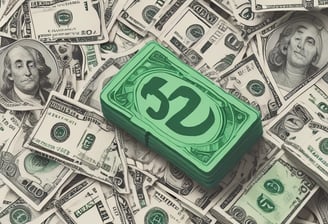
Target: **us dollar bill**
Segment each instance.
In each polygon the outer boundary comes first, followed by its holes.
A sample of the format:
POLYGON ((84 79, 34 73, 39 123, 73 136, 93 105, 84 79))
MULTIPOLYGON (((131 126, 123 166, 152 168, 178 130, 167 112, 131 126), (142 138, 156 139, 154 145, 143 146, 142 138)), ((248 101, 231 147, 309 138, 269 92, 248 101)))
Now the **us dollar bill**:
POLYGON ((268 28, 261 32, 261 40, 259 44, 261 45, 260 56, 264 63, 264 71, 277 87, 279 92, 283 97, 285 105, 291 100, 299 95, 303 90, 312 85, 325 74, 327 67, 327 62, 325 54, 324 45, 321 44, 327 40, 328 34, 328 24, 326 15, 319 12, 291 12, 284 15, 268 28), (299 38, 305 38, 302 32, 302 28, 308 30, 308 36, 314 40, 313 45, 301 47, 298 43, 299 38), (309 49, 308 47, 312 49, 311 54, 305 53, 305 49, 309 49), (300 58, 297 57, 299 54, 300 58))
POLYGON ((10 204, 17 200, 19 197, 9 186, 5 184, 5 182, 0 179, 0 198, 1 196, 0 205, 0 213, 3 210, 10 204))
MULTIPOLYGON (((229 22, 221 17, 217 17, 215 24, 207 30, 205 34, 196 41, 194 42, 192 47, 187 45, 185 49, 181 52, 184 54, 180 56, 186 63, 190 65, 203 74, 207 74, 209 70, 214 69, 217 73, 221 74, 230 66, 234 63, 237 56, 241 53, 245 46, 245 42, 241 35, 241 32, 229 22), (217 49, 220 49, 221 53, 217 54, 217 49)), ((193 24, 194 27, 192 32, 197 32, 197 24, 193 24)), ((177 43, 176 41, 171 43, 177 43)))
POLYGON ((224 179, 220 183, 223 189, 220 193, 221 197, 215 206, 216 210, 221 209, 225 209, 238 195, 242 193, 245 188, 256 176, 259 171, 271 160, 280 153, 280 149, 274 144, 262 137, 252 148, 251 150, 244 155, 242 159, 236 167, 226 175, 224 179))
MULTIPOLYGON (((166 23, 169 23, 169 25, 158 37, 159 41, 165 46, 172 50, 178 57, 184 54, 190 49, 198 42, 203 39, 206 33, 213 27, 217 26, 221 20, 215 11, 208 6, 206 2, 202 1, 187 1, 183 7, 179 5, 176 6, 180 6, 176 11, 165 13, 170 13, 166 23)), ((168 17, 164 14, 161 19, 158 20, 158 23, 163 18, 168 17)), ((155 23, 155 28, 158 27, 155 23)))
POLYGON ((101 223, 108 224, 112 223, 113 219, 108 206, 105 198, 101 189, 99 182, 85 179, 75 185, 69 190, 57 201, 56 206, 58 213, 62 216, 66 223, 86 223, 92 219, 95 223, 101 223))
POLYGON ((9 204, 7 207, 0 212, 0 222, 1 224, 10 223, 10 224, 15 223, 25 223, 32 222, 39 217, 42 213, 30 207, 29 203, 28 203, 21 198, 18 198, 18 199, 9 204))
POLYGON ((239 27, 238 27, 241 31, 242 32, 242 36, 247 40, 251 40, 254 35, 269 26, 284 14, 286 12, 254 12, 252 9, 251 5, 252 1, 248 0, 231 0, 230 3, 233 14, 235 18, 238 22, 239 27))
POLYGON ((317 190, 319 188, 312 178, 305 173, 297 166, 293 163, 287 155, 282 152, 282 153, 270 161, 258 172, 254 178, 243 191, 241 194, 236 195, 234 199, 224 210, 224 213, 219 207, 216 211, 216 206, 212 210, 213 214, 217 216, 224 216, 225 219, 233 223, 290 223, 297 214, 317 190))
POLYGON ((160 218, 164 224, 165 223, 176 224, 185 223, 189 220, 189 216, 185 210, 178 201, 168 194, 154 187, 150 189, 149 188, 148 192, 150 199, 150 205, 143 208, 135 214, 135 219, 136 223, 142 223, 140 222, 151 223, 155 222, 160 218))
POLYGON ((232 69, 223 74, 216 82, 225 90, 231 94, 244 101, 254 107, 261 112, 262 123, 264 123, 276 116, 278 114, 278 110, 282 105, 280 97, 271 82, 267 77, 257 57, 254 54, 244 59, 239 63, 232 69))
POLYGON ((77 100, 82 103, 100 111, 101 111, 100 96, 100 94, 102 89, 111 79, 119 70, 119 69, 116 65, 115 61, 113 58, 109 58, 109 59, 103 62, 97 69, 88 79, 77 95, 77 100))
POLYGON ((34 38, 43 42, 52 43, 60 41, 60 42, 69 40, 72 43, 78 44, 99 43, 106 42, 108 39, 107 31, 104 18, 103 1, 99 0, 94 1, 90 0, 84 0, 54 1, 50 3, 38 0, 29 1, 29 9, 30 11, 33 30, 33 38, 34 38), (80 21, 89 21, 84 23, 80 21))
POLYGON ((328 179, 327 166, 328 166, 326 144, 327 141, 328 119, 326 112, 328 107, 328 96, 326 92, 328 85, 325 79, 320 79, 317 83, 309 88, 297 98, 281 113, 277 117, 267 128, 267 136, 292 154, 294 159, 298 161, 313 175, 321 186, 326 189, 328 179))
POLYGON ((122 53, 127 51, 139 44, 145 39, 141 36, 124 24, 118 21, 117 22, 113 24, 113 26, 108 35, 109 35, 109 41, 105 43, 100 44, 100 49, 102 56, 102 57, 106 58, 110 57, 114 57, 114 55, 122 53))
POLYGON ((81 103, 75 101, 56 92, 52 92, 41 118, 33 130, 25 146, 38 152, 46 156, 49 156, 83 174, 113 186, 121 193, 128 193, 129 191, 127 180, 127 169, 125 154, 119 149, 115 139, 115 134, 114 127, 109 123, 105 119, 100 112, 81 103))
POLYGON ((171 1, 169 0, 153 0, 151 1, 134 1, 121 12, 118 18, 118 22, 119 21, 130 27, 138 33, 143 36, 147 35, 148 30, 150 27, 154 22, 154 16, 157 14, 161 14, 161 13, 171 1))
POLYGON ((23 147, 24 142, 27 138, 29 128, 26 128, 25 122, 23 122, 10 141, 7 142, 2 150, 1 149, 0 156, 1 164, 0 175, 3 181, 32 207, 36 210, 39 211, 48 203, 62 184, 69 178, 72 173, 70 169, 52 160, 41 156, 23 147))

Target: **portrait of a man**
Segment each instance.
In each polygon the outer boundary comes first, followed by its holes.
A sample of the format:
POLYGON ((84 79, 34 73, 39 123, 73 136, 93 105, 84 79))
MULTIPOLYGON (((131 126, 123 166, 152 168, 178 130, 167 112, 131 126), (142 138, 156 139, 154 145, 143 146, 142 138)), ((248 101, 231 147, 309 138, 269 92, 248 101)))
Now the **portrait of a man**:
POLYGON ((272 75, 279 88, 284 95, 302 84, 307 79, 311 76, 318 73, 323 66, 320 60, 322 58, 323 48, 323 33, 327 32, 325 28, 324 23, 320 18, 313 15, 307 15, 300 13, 288 22, 282 29, 277 40, 271 49, 267 49, 268 53, 267 58, 267 62, 272 75))
POLYGON ((50 72, 56 72, 54 68, 54 61, 50 66, 47 62, 44 56, 38 48, 33 46, 29 46, 26 44, 21 44, 16 42, 16 43, 10 46, 7 51, 4 52, 3 59, 2 85, 0 90, 2 95, 4 96, 12 102, 20 104, 28 103, 29 105, 42 106, 46 103, 49 93, 54 86, 53 81, 49 79, 50 72))

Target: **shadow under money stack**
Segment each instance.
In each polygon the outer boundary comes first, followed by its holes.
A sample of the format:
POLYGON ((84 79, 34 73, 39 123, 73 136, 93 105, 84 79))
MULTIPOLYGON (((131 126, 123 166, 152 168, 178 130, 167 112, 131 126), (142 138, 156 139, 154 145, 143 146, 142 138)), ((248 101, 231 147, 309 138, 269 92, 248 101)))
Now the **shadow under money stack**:
POLYGON ((155 42, 150 42, 135 55, 113 78, 103 89, 100 97, 103 114, 110 121, 120 127, 171 162, 204 187, 209 188, 215 187, 225 175, 229 171, 236 165, 242 157, 258 139, 262 134, 262 126, 259 112, 245 103, 224 91, 198 72, 184 63, 168 50, 155 42))

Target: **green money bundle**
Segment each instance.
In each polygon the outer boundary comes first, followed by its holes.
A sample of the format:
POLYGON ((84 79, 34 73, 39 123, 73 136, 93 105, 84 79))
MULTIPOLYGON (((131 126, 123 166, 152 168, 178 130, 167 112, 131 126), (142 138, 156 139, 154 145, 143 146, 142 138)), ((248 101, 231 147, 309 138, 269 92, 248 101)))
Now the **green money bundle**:
POLYGON ((171 162, 204 187, 209 188, 215 187, 228 171, 232 169, 262 134, 262 127, 260 113, 255 109, 224 91, 204 76, 184 63, 168 50, 152 40, 143 48, 120 70, 104 88, 101 93, 101 105, 104 116, 111 122, 120 127, 171 162))

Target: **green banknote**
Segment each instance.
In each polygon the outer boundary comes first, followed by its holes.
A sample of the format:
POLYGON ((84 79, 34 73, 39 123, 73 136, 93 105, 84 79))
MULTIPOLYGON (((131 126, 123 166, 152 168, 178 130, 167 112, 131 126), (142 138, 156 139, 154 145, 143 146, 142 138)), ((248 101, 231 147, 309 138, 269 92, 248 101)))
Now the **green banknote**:
POLYGON ((114 127, 104 119, 104 117, 96 110, 81 103, 75 101, 58 93, 53 92, 49 100, 42 116, 25 145, 30 148, 44 155, 52 158, 86 175, 113 186, 121 193, 130 191, 127 184, 127 169, 125 155, 118 147, 115 137, 114 127))
MULTIPOLYGON (((26 115, 19 124, 14 133, 6 132, 13 137, 5 143, 0 153, 0 173, 1 179, 27 203, 35 210, 39 211, 49 202, 56 192, 72 173, 70 169, 53 160, 41 156, 23 147, 24 142, 29 134, 29 129, 26 124, 26 115)), ((6 125, 7 121, 13 128, 12 122, 15 121, 13 115, 10 119, 6 120, 3 117, 3 121, 6 125)))
POLYGON ((314 176, 316 181, 321 184, 322 187, 327 190, 328 174, 328 140, 327 136, 328 124, 328 104, 326 91, 328 87, 328 83, 326 79, 321 79, 314 85, 309 88, 297 98, 281 113, 277 117, 267 128, 268 137, 277 144, 281 145, 292 154, 295 159, 314 176))
POLYGON ((65 40, 65 41, 69 40, 74 43, 96 43, 108 41, 108 35, 104 35, 107 33, 104 16, 103 1, 93 1, 89 0, 79 1, 75 1, 71 0, 67 1, 60 1, 46 2, 37 0, 29 1, 29 10, 31 14, 31 23, 34 33, 34 38, 44 42, 52 43, 65 40), (89 21, 87 22, 80 22, 82 21, 89 21))
MULTIPOLYGON (((223 168, 219 162, 228 158, 234 159, 241 155, 262 133, 259 114, 255 109, 225 92, 205 77, 177 59, 171 52, 155 42, 150 42, 114 76, 110 82, 106 85, 101 94, 101 100, 102 110, 106 118, 124 129, 139 140, 166 157, 169 161, 174 162, 183 170, 201 182, 215 181, 211 178, 217 178, 219 168, 223 168), (246 135, 252 135, 248 139, 246 135), (242 149, 238 148, 244 144, 242 149)), ((225 168, 220 170, 220 176, 231 164, 233 160, 225 164, 225 168)))
POLYGON ((252 182, 248 186, 243 193, 230 208, 227 212, 233 219, 240 223, 254 223, 261 224, 288 223, 312 196, 318 188, 318 185, 307 175, 292 162, 289 158, 283 155, 281 157, 271 162, 260 171, 252 182))

